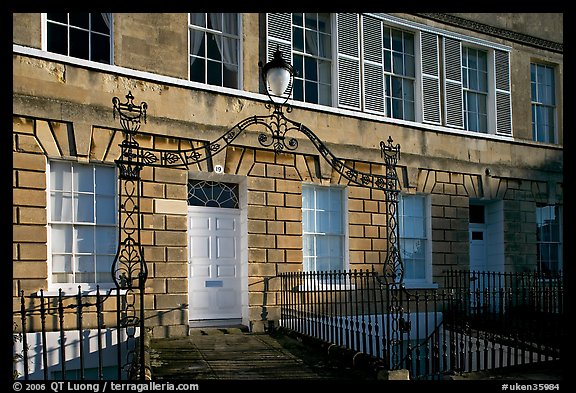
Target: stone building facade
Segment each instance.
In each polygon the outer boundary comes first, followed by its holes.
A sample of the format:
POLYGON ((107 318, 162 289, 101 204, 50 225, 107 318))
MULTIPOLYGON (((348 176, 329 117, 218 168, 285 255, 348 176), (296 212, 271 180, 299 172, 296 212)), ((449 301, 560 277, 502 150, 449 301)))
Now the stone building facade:
MULTIPOLYGON (((555 271, 562 268, 563 142, 563 43, 561 14, 499 14, 495 17, 481 14, 380 14, 314 15, 315 26, 300 28, 298 15, 239 14, 232 24, 237 27, 238 59, 234 60, 238 82, 233 88, 207 80, 193 81, 191 65, 191 29, 221 38, 214 22, 209 29, 195 29, 194 17, 187 14, 108 14, 103 20, 108 22, 109 61, 92 60, 51 48, 54 25, 73 30, 76 23, 59 15, 31 13, 13 15, 13 294, 56 290, 60 287, 94 289, 83 277, 104 277, 117 247, 112 233, 118 219, 109 217, 108 228, 83 251, 79 233, 87 228, 56 216, 57 195, 66 193, 55 186, 59 180, 58 164, 69 165, 73 174, 87 169, 98 179, 100 167, 112 168, 121 151, 122 129, 112 115, 112 97, 123 97, 131 90, 136 102, 148 103, 147 120, 136 137, 142 147, 177 150, 214 141, 242 119, 269 113, 257 65, 280 42, 298 59, 297 31, 313 32, 332 43, 330 104, 305 96, 291 101, 293 111, 286 115, 311 128, 334 154, 362 172, 385 173, 378 143, 390 137, 402 147, 399 168, 402 201, 407 201, 400 218, 403 255, 409 265, 406 286, 420 287, 441 286, 443 271, 452 268, 515 272, 547 268, 555 271), (486 63, 485 72, 470 62, 461 73, 487 75, 486 99, 491 109, 476 111, 488 119, 484 131, 470 131, 473 95, 479 93, 464 80, 455 80, 464 108, 455 108, 469 124, 454 126, 451 119, 449 58, 445 57, 455 43, 457 58, 486 63), (385 61, 370 57, 367 44, 375 27, 404 45, 379 48, 382 53, 400 54, 404 62, 414 64, 415 72, 387 71, 385 61), (545 124, 546 141, 539 141, 533 118, 540 104, 551 110, 554 125, 545 124), (350 21, 357 23, 359 56, 346 53, 344 33, 350 21), (540 66, 554 97, 542 103, 531 92, 538 83, 540 66), (386 79, 414 86, 414 98, 405 92, 399 96, 384 87, 386 79), (414 107, 414 116, 394 117, 392 99, 414 107), (384 70, 380 97, 374 91, 370 65, 384 70), (357 72, 363 83, 349 85, 346 61, 362 65, 357 72), (102 269, 92 258, 88 269, 81 268, 81 259, 94 256, 105 261, 102 269), (438 75, 430 77, 427 62, 435 57, 438 75), (429 96, 429 82, 437 83, 438 97, 429 96), (439 108, 436 121, 427 109, 436 102, 439 108), (286 21, 292 42, 281 35, 285 25, 276 22, 286 21), (327 19, 332 28, 319 27, 327 19), (506 76, 496 75, 501 65, 506 76), (374 105, 382 100, 382 113, 374 105)), ((258 131, 251 128, 210 160, 188 168, 150 167, 143 168, 140 208, 142 215, 141 240, 149 272, 144 299, 147 321, 155 336, 187 335, 195 289, 191 282, 195 238, 190 238, 191 217, 198 212, 218 216, 218 212, 189 207, 191 180, 231 184, 237 187, 237 231, 232 245, 238 302, 234 314, 206 318, 241 322, 257 332, 279 317, 279 272, 321 269, 321 261, 342 269, 380 269, 387 254, 384 192, 353 185, 337 173, 306 138, 300 136, 298 151, 277 154, 258 143, 258 131), (330 252, 320 248, 326 232, 309 230, 310 213, 319 219, 326 210, 329 217, 342 219, 342 230, 333 235, 330 252), (318 207, 326 191, 339 203, 335 211, 318 207), (318 204, 310 208, 306 195, 313 195, 318 204)), ((310 92, 323 82, 304 67, 303 86, 310 92)), ((108 201, 94 179, 93 206, 108 201)), ((83 30, 94 35, 96 21, 83 30)), ((303 51, 302 58, 324 61, 303 51)), ((206 285, 222 285, 216 278, 206 281, 206 285)), ((209 55, 197 58, 209 64, 209 55)))

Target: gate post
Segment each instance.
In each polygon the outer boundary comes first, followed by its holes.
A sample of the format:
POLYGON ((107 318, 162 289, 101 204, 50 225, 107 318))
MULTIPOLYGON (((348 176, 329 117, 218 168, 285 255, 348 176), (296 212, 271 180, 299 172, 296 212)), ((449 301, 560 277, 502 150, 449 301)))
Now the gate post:
MULTIPOLYGON (((118 248, 112 267, 112 277, 116 287, 116 296, 121 296, 121 291, 125 291, 126 300, 122 303, 122 312, 117 313, 118 344, 120 349, 120 328, 126 328, 127 344, 126 362, 119 365, 119 376, 123 368, 130 375, 133 367, 132 362, 136 349, 136 328, 139 328, 140 350, 143 346, 144 324, 144 299, 145 283, 148 273, 140 240, 141 225, 140 206, 141 179, 140 174, 142 167, 139 145, 134 136, 139 129, 142 121, 146 122, 146 114, 147 104, 144 102, 139 105, 133 103, 134 98, 130 91, 126 96, 127 101, 123 103, 116 97, 112 98, 114 119, 118 113, 123 132, 124 138, 121 144, 121 156, 115 162, 119 170, 119 200, 118 217, 119 221, 118 248), (136 311, 137 303, 140 308, 140 313, 136 311)), ((141 350, 138 368, 134 374, 143 380, 145 376, 144 357, 141 350)))

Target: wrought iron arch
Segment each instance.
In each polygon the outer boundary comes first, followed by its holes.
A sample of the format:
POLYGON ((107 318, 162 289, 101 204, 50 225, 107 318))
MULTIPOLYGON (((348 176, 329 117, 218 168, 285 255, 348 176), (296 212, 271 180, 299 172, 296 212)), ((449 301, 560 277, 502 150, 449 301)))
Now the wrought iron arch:
MULTIPOLYGON (((299 148, 298 134, 304 135, 315 147, 332 168, 351 183, 364 187, 384 191, 385 195, 387 226, 387 252, 383 273, 383 284, 394 288, 403 287, 404 270, 399 249, 398 207, 399 181, 396 168, 400 155, 400 144, 394 144, 390 136, 386 142, 380 141, 380 150, 385 166, 385 174, 376 174, 359 171, 332 153, 316 134, 303 124, 292 120, 286 117, 284 111, 291 112, 292 108, 284 103, 278 104, 271 100, 273 104, 265 104, 271 111, 270 115, 254 116, 243 119, 218 138, 204 146, 178 150, 162 149, 140 146, 135 137, 142 123, 146 121, 147 103, 134 104, 134 97, 130 91, 126 96, 127 101, 123 103, 116 97, 112 98, 114 118, 118 114, 125 138, 120 145, 121 153, 116 162, 119 172, 120 191, 119 214, 119 240, 118 249, 112 269, 113 278, 117 288, 127 290, 129 294, 140 292, 140 305, 143 305, 145 283, 148 273, 140 240, 141 221, 140 210, 140 173, 144 166, 157 167, 188 167, 209 159, 224 150, 236 140, 240 134, 251 127, 258 127, 258 143, 265 148, 272 148, 274 152, 294 152, 299 148)), ((136 312, 135 303, 136 296, 132 296, 133 302, 126 305, 125 327, 143 326, 144 312, 141 306, 139 316, 136 312)), ((401 321, 395 321, 393 330, 398 341, 401 321)), ((178 138, 182 141, 192 142, 191 138, 178 138)), ((400 307, 397 302, 389 307, 400 307)))

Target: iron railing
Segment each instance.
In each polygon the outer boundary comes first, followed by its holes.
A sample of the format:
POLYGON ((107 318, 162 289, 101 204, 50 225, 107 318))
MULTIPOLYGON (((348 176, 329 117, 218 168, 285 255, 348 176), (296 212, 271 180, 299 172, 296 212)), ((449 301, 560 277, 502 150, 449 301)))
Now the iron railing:
POLYGON ((134 357, 140 333, 137 325, 130 323, 129 316, 126 311, 127 293, 114 289, 102 292, 99 287, 93 292, 86 294, 79 286, 77 294, 71 295, 60 290, 57 295, 41 291, 27 296, 22 291, 18 299, 20 305, 14 312, 14 377, 22 379, 56 379, 60 380, 73 379, 112 379, 117 380, 138 378, 140 373, 138 362, 134 357))
MULTIPOLYGON (((460 283, 437 289, 406 289, 403 285, 387 284, 376 271, 351 271, 281 273, 281 327, 351 350, 363 353, 373 358, 385 369, 409 369, 412 378, 438 378, 447 373, 475 371, 560 359, 559 339, 553 340, 552 336, 562 337, 561 323, 563 282, 561 277, 553 283, 528 287, 528 280, 511 282, 509 276, 490 275, 491 279, 500 278, 502 286, 482 290, 478 287, 469 286, 462 273, 447 274, 446 283, 460 283), (527 319, 515 320, 520 315, 533 315, 535 310, 541 313, 537 321, 527 319), (554 307, 542 307, 545 299, 550 305, 550 298, 554 307)), ((477 277, 476 273, 465 272, 468 277, 477 277)))

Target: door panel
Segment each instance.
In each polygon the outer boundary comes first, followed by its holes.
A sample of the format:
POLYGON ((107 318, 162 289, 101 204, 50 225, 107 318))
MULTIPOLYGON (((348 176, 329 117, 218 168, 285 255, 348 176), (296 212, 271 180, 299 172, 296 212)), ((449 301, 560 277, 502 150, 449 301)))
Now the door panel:
POLYGON ((240 268, 239 247, 240 232, 239 230, 240 210, 234 209, 195 207, 190 206, 189 211, 189 225, 188 234, 189 254, 188 258, 189 266, 189 320, 195 320, 241 318, 240 268))

